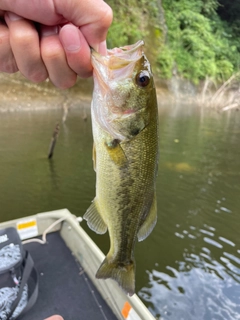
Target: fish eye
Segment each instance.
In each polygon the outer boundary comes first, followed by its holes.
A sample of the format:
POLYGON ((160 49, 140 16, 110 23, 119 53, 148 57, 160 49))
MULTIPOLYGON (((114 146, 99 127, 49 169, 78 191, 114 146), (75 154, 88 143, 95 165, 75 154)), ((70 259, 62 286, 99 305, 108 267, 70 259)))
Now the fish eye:
POLYGON ((140 72, 136 75, 136 84, 141 87, 145 87, 149 84, 150 80, 150 76, 148 72, 148 71, 145 70, 140 72))

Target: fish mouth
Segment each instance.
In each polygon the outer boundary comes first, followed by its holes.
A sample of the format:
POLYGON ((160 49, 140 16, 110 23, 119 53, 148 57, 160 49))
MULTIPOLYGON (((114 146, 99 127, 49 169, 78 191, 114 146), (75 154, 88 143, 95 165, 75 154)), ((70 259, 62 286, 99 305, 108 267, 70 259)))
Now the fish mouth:
POLYGON ((140 40, 135 44, 113 49, 107 50, 107 55, 103 56, 91 48, 92 55, 92 59, 93 71, 94 75, 97 79, 103 86, 102 80, 106 85, 109 80, 118 80, 122 78, 126 78, 130 76, 136 63, 143 55, 143 51, 144 41, 140 40))
POLYGON ((103 56, 92 49, 91 58, 93 67, 94 91, 93 100, 97 98, 98 104, 96 103, 92 109, 92 114, 101 127, 113 137, 122 141, 126 138, 111 125, 120 117, 129 118, 136 112, 128 108, 125 112, 123 106, 128 98, 129 92, 129 87, 130 89, 136 64, 144 57, 143 49, 144 41, 139 41, 135 44, 109 50, 107 50, 107 54, 103 56))
POLYGON ((144 41, 140 40, 135 44, 117 48, 107 50, 107 55, 103 56, 97 52, 93 49, 91 49, 92 55, 92 59, 93 67, 96 67, 98 63, 99 63, 106 66, 110 69, 114 70, 119 69, 123 67, 132 62, 138 61, 140 57, 141 59, 142 53, 142 48, 144 45, 144 41))

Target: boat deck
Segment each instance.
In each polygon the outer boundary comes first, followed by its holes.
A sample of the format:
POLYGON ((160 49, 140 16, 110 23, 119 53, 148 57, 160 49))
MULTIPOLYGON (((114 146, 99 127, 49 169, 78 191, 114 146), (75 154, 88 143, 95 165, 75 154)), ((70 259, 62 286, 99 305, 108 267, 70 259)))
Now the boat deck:
MULTIPOLYGON (((67 208, 53 211, 41 213, 34 215, 0 223, 0 228, 16 227, 22 240, 43 236, 43 240, 47 232, 47 243, 43 245, 34 241, 23 245, 30 252, 35 263, 35 266, 39 275, 39 296, 37 302, 27 314, 17 319, 20 320, 43 320, 54 314, 59 314, 66 320, 153 320, 155 319, 135 293, 131 298, 125 294, 115 281, 108 279, 104 280, 95 278, 96 273, 105 256, 98 247, 83 229, 79 223, 82 219, 72 215, 67 208)), ((30 296, 33 289, 33 281, 28 281, 30 296)))
POLYGON ((62 239, 59 232, 54 232, 47 235, 47 244, 43 245, 36 243, 28 243, 23 246, 30 252, 34 261, 39 277, 39 294, 37 302, 27 314, 19 318, 19 320, 42 320, 52 315, 57 314, 61 315, 66 320, 109 320, 113 320, 117 319, 110 308, 95 288, 91 281, 62 239))

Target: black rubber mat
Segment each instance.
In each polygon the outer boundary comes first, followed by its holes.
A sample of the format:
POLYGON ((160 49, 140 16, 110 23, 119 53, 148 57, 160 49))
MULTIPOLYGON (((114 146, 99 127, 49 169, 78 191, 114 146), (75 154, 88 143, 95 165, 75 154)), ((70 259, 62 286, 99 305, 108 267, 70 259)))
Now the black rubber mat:
POLYGON ((48 244, 44 245, 36 243, 25 244, 24 246, 31 254, 35 264, 39 277, 39 294, 37 302, 27 314, 19 318, 19 320, 42 320, 52 315, 57 314, 61 315, 66 320, 98 320, 107 319, 116 320, 116 317, 97 291, 92 283, 85 273, 81 269, 81 267, 63 241, 58 232, 55 232, 47 235, 48 244))

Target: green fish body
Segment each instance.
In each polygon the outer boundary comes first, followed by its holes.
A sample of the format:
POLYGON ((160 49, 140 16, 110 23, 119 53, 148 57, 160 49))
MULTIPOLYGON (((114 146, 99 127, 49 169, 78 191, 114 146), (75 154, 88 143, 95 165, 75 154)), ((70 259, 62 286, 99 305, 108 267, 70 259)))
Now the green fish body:
POLYGON ((94 143, 93 152, 93 160, 96 173, 96 196, 84 217, 87 221, 89 227, 97 233, 102 234, 108 230, 110 238, 110 249, 105 259, 97 272, 96 277, 104 279, 111 278, 117 281, 126 293, 133 295, 135 291, 135 274, 134 247, 137 239, 141 242, 152 232, 157 220, 157 210, 155 185, 156 181, 158 161, 158 113, 156 95, 152 74, 149 63, 143 52, 143 42, 139 41, 135 45, 109 50, 107 56, 102 56, 95 52, 92 53, 92 62, 94 70, 94 89, 92 105, 92 122, 94 143))

